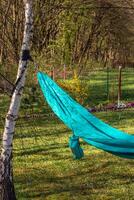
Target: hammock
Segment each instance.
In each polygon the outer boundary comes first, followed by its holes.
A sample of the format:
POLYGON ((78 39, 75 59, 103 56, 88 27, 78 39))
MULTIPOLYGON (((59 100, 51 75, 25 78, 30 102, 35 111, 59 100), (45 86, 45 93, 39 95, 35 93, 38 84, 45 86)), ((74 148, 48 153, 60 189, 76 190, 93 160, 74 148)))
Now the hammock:
POLYGON ((80 158, 83 156, 83 152, 79 144, 79 138, 83 139, 86 142, 91 145, 120 157, 128 158, 133 159, 134 157, 134 135, 131 135, 112 127, 109 125, 105 123, 93 115, 86 109, 79 104, 74 100, 64 91, 49 77, 45 74, 41 72, 38 72, 37 75, 38 81, 44 96, 55 114, 72 130, 73 134, 73 135, 70 139, 69 145, 72 149, 73 153, 75 156, 75 158, 80 158))

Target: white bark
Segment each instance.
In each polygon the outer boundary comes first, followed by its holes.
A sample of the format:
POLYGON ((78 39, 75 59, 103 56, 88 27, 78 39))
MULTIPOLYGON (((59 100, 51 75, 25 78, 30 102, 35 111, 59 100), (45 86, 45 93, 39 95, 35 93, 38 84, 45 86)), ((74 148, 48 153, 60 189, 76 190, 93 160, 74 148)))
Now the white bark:
POLYGON ((24 53, 29 52, 30 48, 31 39, 32 35, 32 26, 33 22, 32 9, 32 0, 24 0, 25 8, 25 22, 24 35, 22 44, 21 53, 18 70, 17 76, 16 87, 13 93, 11 100, 10 106, 6 117, 4 130, 3 135, 2 149, 1 156, 2 163, 0 177, 0 181, 1 183, 5 176, 10 176, 10 179, 12 179, 11 171, 9 175, 9 173, 10 169, 7 168, 11 167, 11 165, 12 145, 15 127, 15 123, 18 116, 19 109, 20 105, 21 97, 23 89, 25 83, 26 69, 28 63, 29 57, 25 58, 24 57, 24 53), (5 167, 5 163, 7 163, 7 167, 5 167))

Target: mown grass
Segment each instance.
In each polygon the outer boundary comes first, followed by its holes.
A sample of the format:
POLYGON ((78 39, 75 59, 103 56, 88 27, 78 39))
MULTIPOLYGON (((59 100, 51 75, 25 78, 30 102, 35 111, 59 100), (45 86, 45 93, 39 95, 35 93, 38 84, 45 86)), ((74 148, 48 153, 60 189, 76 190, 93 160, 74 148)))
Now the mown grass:
MULTIPOLYGON (((91 72, 91 74, 87 80, 89 83, 90 87, 89 93, 89 97, 88 101, 90 105, 90 106, 94 106, 94 105, 106 103, 109 101, 112 102, 117 102, 118 90, 118 69, 113 71, 113 70, 109 72, 109 100, 108 100, 107 85, 107 72, 105 71, 101 71, 97 73, 91 72)), ((122 72, 122 99, 124 102, 129 101, 133 101, 134 99, 134 77, 133 79, 134 73, 134 69, 129 70, 125 70, 125 68, 122 72)))
MULTIPOLYGON (((21 118, 17 121, 16 132, 14 139, 14 179, 17 196, 19 200, 77 200, 134 200, 134 160, 123 159, 97 149, 88 145, 81 141, 81 144, 84 150, 85 156, 82 160, 73 160, 71 151, 68 146, 68 139, 71 134, 70 130, 59 120, 54 116, 43 116, 45 117, 21 118)), ((134 109, 129 109, 129 110, 110 112, 103 112, 95 113, 95 115, 111 125, 129 133, 134 134, 134 109)), ((94 105, 105 102, 106 97, 104 92, 105 84, 105 79, 101 78, 99 74, 89 80, 90 88, 90 97, 92 105, 94 105), (99 82, 103 83, 100 86, 99 82)), ((126 100, 132 101, 134 96, 133 74, 128 74, 123 89, 127 95, 126 100)), ((4 96, 0 99, 1 113, 6 113, 8 101, 9 99, 4 96)), ((39 110, 43 109, 45 113, 51 112, 49 108, 44 103, 39 110)), ((30 111, 22 109, 21 110, 20 114, 29 113, 30 111)), ((2 133, 2 126, 3 118, 0 122, 0 130, 2 133)), ((33 112, 37 111, 37 107, 35 107, 33 112)))
MULTIPOLYGON (((91 199, 95 200, 108 199, 120 199, 129 200, 133 199, 134 193, 134 161, 125 159, 119 158, 90 146, 89 146, 81 141, 85 156, 82 160, 73 160, 72 155, 68 146, 68 137, 72 134, 56 117, 45 120, 36 120, 34 128, 27 120, 25 123, 25 127, 18 128, 14 141, 14 164, 15 182, 18 199, 36 199, 41 200, 45 199, 49 200, 53 199, 57 200, 58 199, 68 200, 73 199, 91 199)), ((100 113, 95 114, 114 126, 130 133, 134 133, 134 127, 133 110, 125 112, 120 113, 118 112, 100 113)))

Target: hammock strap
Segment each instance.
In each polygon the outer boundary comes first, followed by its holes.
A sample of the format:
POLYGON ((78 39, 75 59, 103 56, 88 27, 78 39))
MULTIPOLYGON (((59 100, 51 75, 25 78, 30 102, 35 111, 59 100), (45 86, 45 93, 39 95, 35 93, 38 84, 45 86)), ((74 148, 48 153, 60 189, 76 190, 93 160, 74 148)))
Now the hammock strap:
MULTIPOLYGON (((30 54, 30 51, 26 49, 22 51, 21 55, 21 59, 22 61, 26 61, 26 64, 28 60, 32 62, 33 62, 33 60, 30 54)), ((12 91, 12 96, 17 87, 22 78, 25 71, 24 69, 16 81, 12 91)), ((26 65, 27 67, 27 64, 26 65)))

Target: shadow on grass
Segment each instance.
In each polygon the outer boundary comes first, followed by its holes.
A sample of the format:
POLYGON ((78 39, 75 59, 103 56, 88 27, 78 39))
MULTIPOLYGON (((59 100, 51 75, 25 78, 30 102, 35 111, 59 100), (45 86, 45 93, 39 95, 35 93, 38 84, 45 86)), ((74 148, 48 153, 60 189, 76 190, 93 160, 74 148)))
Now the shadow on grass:
POLYGON ((27 128, 27 131, 25 128, 25 133, 23 133, 23 130, 20 130, 16 133, 15 138, 16 139, 22 139, 35 138, 40 139, 44 137, 50 137, 56 135, 54 136, 59 136, 59 135, 61 136, 69 132, 69 130, 65 127, 64 127, 61 129, 56 129, 56 127, 54 131, 54 129, 49 129, 48 131, 48 129, 44 127, 43 131, 42 128, 40 131, 40 126, 38 130, 38 127, 33 128, 35 127, 31 128, 27 128))
MULTIPOLYGON (((34 173, 29 173, 27 177, 22 174, 16 176, 16 182, 18 194, 21 198, 32 199, 44 199, 48 197, 55 199, 59 198, 68 200, 68 196, 73 197, 78 200, 80 196, 83 197, 79 199, 90 199, 84 195, 94 195, 96 190, 97 196, 105 191, 109 196, 114 194, 114 188, 119 189, 122 187, 126 188, 126 186, 130 185, 134 179, 134 175, 130 174, 127 170, 123 171, 126 163, 124 162, 122 168, 118 167, 122 164, 121 160, 114 160, 113 157, 107 161, 104 159, 108 156, 102 153, 102 161, 100 162, 97 161, 98 157, 93 160, 89 161, 83 160, 81 162, 77 161, 70 161, 70 165, 65 166, 70 168, 68 171, 64 169, 66 162, 66 157, 61 164, 61 168, 56 168, 56 164, 53 165, 53 168, 48 168, 50 167, 45 168, 40 171, 38 169, 34 169, 34 173), (26 181, 30 181, 27 183, 26 185, 26 181), (77 162, 79 162, 77 166, 77 162), (96 160, 96 165, 95 163, 96 160), (38 185, 37 183, 38 180, 38 185), (117 183, 118 180, 118 185, 117 183), (113 187, 113 192, 112 190, 113 187)), ((121 194, 124 195, 125 191, 121 194)), ((123 195, 122 197, 121 199, 123 199, 123 195)), ((116 200, 116 195, 115 198, 116 200)), ((100 198, 95 198, 98 199, 100 198)))
MULTIPOLYGON (((37 146, 35 147, 34 145, 34 148, 27 148, 24 150, 23 148, 22 152, 16 152, 15 154, 18 156, 32 155, 37 154, 42 154, 46 156, 47 155, 51 155, 52 157, 56 157, 56 150, 61 151, 59 150, 63 148, 64 149, 68 147, 68 145, 66 144, 51 144, 47 145, 43 146, 45 147, 37 146)), ((58 159, 59 159, 58 155, 57 158, 58 159)), ((59 154, 60 156, 60 153, 59 154)))

